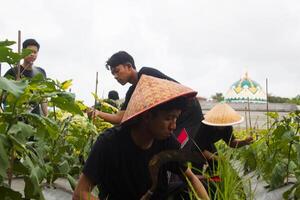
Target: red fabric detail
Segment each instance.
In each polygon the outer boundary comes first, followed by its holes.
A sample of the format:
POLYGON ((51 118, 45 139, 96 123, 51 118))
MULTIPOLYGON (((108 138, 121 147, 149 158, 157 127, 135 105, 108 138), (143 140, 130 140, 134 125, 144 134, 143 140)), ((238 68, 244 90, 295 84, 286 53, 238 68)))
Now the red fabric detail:
POLYGON ((185 128, 183 128, 177 137, 178 142, 182 145, 183 145, 187 142, 189 138, 188 139, 188 135, 185 128))

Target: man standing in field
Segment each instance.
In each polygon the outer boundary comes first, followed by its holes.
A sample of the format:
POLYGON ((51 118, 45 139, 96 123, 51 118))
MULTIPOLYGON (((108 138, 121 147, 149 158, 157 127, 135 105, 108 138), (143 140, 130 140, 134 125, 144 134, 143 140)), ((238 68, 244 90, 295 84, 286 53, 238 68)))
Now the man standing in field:
MULTIPOLYGON (((23 49, 27 49, 31 50, 31 54, 25 57, 22 64, 20 66, 20 77, 17 78, 17 68, 15 67, 10 69, 5 73, 4 77, 9 78, 15 79, 27 77, 25 78, 32 78, 38 74, 41 74, 45 79, 46 77, 46 73, 44 69, 43 68, 34 66, 34 63, 37 58, 39 52, 40 46, 38 42, 34 39, 28 39, 24 41, 22 45, 23 49)), ((47 106, 47 102, 45 99, 40 105, 38 104, 32 104, 32 108, 31 112, 37 114, 42 114, 45 116, 49 115, 48 114, 47 106), (40 110, 40 106, 41 104, 41 108, 40 110)))

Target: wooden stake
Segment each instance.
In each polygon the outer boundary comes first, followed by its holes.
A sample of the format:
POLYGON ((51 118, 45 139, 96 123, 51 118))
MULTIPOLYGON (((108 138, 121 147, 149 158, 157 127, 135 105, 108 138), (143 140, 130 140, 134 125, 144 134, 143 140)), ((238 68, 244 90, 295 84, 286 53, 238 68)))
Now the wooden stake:
POLYGON ((267 129, 269 132, 269 114, 268 116, 269 112, 269 105, 268 90, 268 78, 266 78, 266 100, 267 104, 266 102, 267 116, 267 129))
POLYGON ((247 108, 245 105, 245 116, 246 130, 246 134, 248 134, 248 126, 247 113, 247 108))
MULTIPOLYGON (((21 32, 19 29, 18 34, 18 54, 21 54, 21 32)), ((20 60, 17 65, 17 72, 15 76, 15 80, 20 80, 20 60)))
POLYGON ((94 110, 92 118, 93 120, 95 117, 95 113, 97 101, 97 97, 96 99, 97 95, 98 87, 98 72, 96 72, 96 77, 95 92, 95 99, 94 106, 94 110))
POLYGON ((249 122, 250 135, 252 135, 252 130, 251 117, 250 103, 249 96, 248 99, 248 110, 249 120, 248 118, 249 122))

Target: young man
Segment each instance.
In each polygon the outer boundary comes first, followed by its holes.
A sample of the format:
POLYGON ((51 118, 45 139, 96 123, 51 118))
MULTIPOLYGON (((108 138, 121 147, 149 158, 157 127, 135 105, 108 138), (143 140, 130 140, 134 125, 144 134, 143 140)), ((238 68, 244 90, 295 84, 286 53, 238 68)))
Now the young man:
MULTIPOLYGON (((25 77, 30 78, 31 78, 38 74, 42 74, 43 77, 46 78, 46 73, 44 69, 43 68, 34 66, 34 63, 37 58, 40 47, 39 43, 36 40, 32 39, 28 39, 24 41, 22 45, 23 49, 29 49, 32 51, 31 54, 24 58, 23 62, 20 66, 20 77, 16 78, 17 72, 17 68, 12 68, 7 71, 4 76, 4 77, 17 79, 25 77)), ((41 109, 44 116, 48 116, 47 103, 46 101, 41 103, 41 109)), ((37 114, 41 114, 40 110, 39 105, 33 104, 35 105, 32 105, 33 108, 31 112, 37 114)))
MULTIPOLYGON (((90 194, 96 184, 100 190, 99 199, 140 199, 144 200, 149 199, 167 199, 174 189, 173 187, 168 187, 167 174, 167 170, 180 175, 185 175, 192 185, 198 197, 202 199, 209 199, 207 193, 199 179, 194 175, 190 169, 178 162, 173 161, 164 163, 164 158, 161 156, 167 151, 173 150, 177 152, 180 146, 172 134, 176 127, 176 121, 186 103, 187 98, 196 95, 196 92, 188 88, 177 83, 152 77, 151 76, 143 75, 138 83, 134 92, 129 102, 120 126, 109 129, 100 135, 93 147, 85 165, 74 193, 73 200, 97 199, 90 194), (165 91, 162 96, 161 91, 165 91)), ((187 195, 183 192, 175 195, 180 199, 181 195, 187 195)))
POLYGON ((243 117, 241 116, 226 103, 220 103, 215 106, 208 112, 206 113, 205 118, 202 122, 203 122, 195 139, 196 144, 197 142, 197 147, 193 147, 193 151, 201 151, 202 155, 207 159, 209 164, 211 165, 217 161, 217 150, 214 143, 222 139, 226 144, 232 148, 238 148, 247 145, 251 144, 253 138, 250 136, 243 140, 239 140, 234 137, 233 133, 233 129, 232 125, 234 125, 243 122, 243 117))
MULTIPOLYGON (((133 57, 125 51, 119 51, 110 57, 107 62, 106 67, 109 70, 111 70, 111 72, 114 77, 121 85, 125 85, 126 83, 130 83, 131 85, 126 94, 125 101, 122 105, 121 110, 116 114, 110 114, 95 110, 95 116, 99 116, 105 120, 114 124, 118 124, 120 123, 126 109, 129 101, 142 74, 147 75, 176 82, 178 82, 159 71, 153 68, 145 67, 141 68, 140 71, 137 71, 133 57)), ((189 137, 194 139, 200 125, 200 122, 203 118, 202 110, 198 101, 196 98, 192 98, 188 103, 187 107, 182 113, 178 120, 176 129, 173 133, 177 136, 184 130, 188 135, 189 137)), ((191 147, 192 143, 191 139, 186 146, 186 150, 191 147)), ((163 96, 164 91, 160 92, 163 96)))

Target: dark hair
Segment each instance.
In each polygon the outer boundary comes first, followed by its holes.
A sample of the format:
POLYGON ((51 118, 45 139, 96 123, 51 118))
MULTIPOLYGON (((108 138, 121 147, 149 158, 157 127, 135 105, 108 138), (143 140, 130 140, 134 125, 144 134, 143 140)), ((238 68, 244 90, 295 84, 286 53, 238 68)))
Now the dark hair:
POLYGON ((179 97, 174 99, 159 105, 149 110, 151 113, 155 114, 159 111, 169 111, 174 109, 178 109, 183 110, 185 109, 188 102, 188 98, 186 97, 179 97))
POLYGON ((108 98, 114 100, 118 100, 119 98, 118 92, 114 90, 110 90, 112 91, 109 91, 108 96, 108 98))
MULTIPOLYGON (((157 106, 156 106, 148 111, 146 112, 150 112, 153 116, 156 116, 157 115, 159 111, 170 111, 174 109, 179 109, 183 111, 186 107, 190 98, 186 97, 179 97, 172 100, 166 102, 157 106)), ((139 115, 135 117, 122 124, 123 127, 128 127, 139 123, 141 119, 141 115, 139 115)))
POLYGON ((121 64, 129 64, 135 69, 136 69, 133 57, 131 55, 124 51, 119 51, 111 56, 106 62, 106 67, 109 71, 110 70, 121 64))
POLYGON ((22 45, 23 49, 27 48, 29 46, 36 46, 39 51, 40 47, 40 46, 38 42, 34 39, 28 39, 24 41, 22 45))

